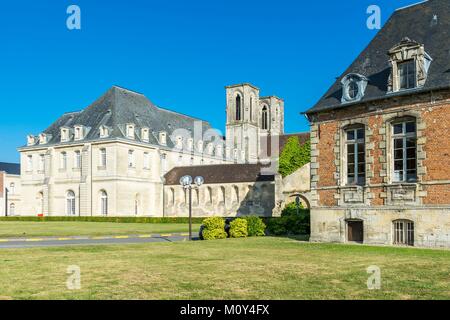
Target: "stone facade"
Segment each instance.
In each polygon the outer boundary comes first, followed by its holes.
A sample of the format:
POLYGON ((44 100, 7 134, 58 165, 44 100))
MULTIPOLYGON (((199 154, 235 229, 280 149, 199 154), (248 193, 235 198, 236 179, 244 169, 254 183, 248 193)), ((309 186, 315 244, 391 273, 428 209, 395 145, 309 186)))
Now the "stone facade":
POLYGON ((341 100, 340 95, 349 91, 349 83, 337 80, 329 91, 307 114, 311 122, 311 241, 328 242, 362 242, 367 244, 406 245, 428 247, 450 247, 450 113, 450 79, 447 75, 448 68, 448 53, 444 48, 449 39, 445 35, 450 24, 450 9, 445 1, 434 0, 396 11, 390 21, 342 76, 357 72, 369 80, 364 96, 355 94, 353 86, 353 101, 341 100), (412 27, 405 28, 405 21, 414 17, 417 23, 412 27), (429 25, 431 19, 439 19, 439 25, 429 25), (432 29, 425 35, 425 29, 432 29))
MULTIPOLYGON (((172 216, 185 215, 185 199, 178 186, 165 186, 165 174, 178 167, 205 167, 217 165, 238 165, 258 161, 262 136, 266 137, 279 136, 283 131, 284 102, 276 97, 259 98, 259 89, 249 84, 227 87, 227 135, 226 140, 204 121, 157 107, 141 94, 118 87, 112 88, 90 106, 80 112, 66 113, 41 134, 28 136, 26 146, 20 148, 21 171, 16 183, 21 192, 17 194, 15 214, 27 216, 172 216), (241 98, 239 119, 237 119, 236 96, 241 98), (262 123, 262 109, 267 110, 265 127, 262 123), (168 202, 169 197, 173 199, 172 203, 168 202)), ((210 182, 212 203, 207 202, 203 192, 197 196, 195 212, 197 216, 219 214, 227 216, 253 213, 267 216, 271 215, 275 206, 275 179, 263 183, 250 179, 244 183, 230 183, 222 181, 220 187, 214 182, 210 182), (224 200, 218 200, 221 189, 225 189, 224 200)))

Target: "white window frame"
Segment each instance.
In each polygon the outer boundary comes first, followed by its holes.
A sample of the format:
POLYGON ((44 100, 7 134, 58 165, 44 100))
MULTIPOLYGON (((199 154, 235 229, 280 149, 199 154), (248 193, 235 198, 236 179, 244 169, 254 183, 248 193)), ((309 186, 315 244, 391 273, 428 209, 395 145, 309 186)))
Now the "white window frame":
POLYGON ((148 152, 144 152, 143 161, 143 168, 147 170, 151 169, 150 168, 150 154, 148 152))
POLYGON ((60 153, 60 169, 62 170, 66 170, 67 168, 67 152, 64 151, 60 153))
POLYGON ((66 194, 66 215, 69 216, 76 216, 76 196, 74 192, 72 191, 68 191, 66 194))
POLYGON ((74 161, 74 168, 77 169, 81 169, 82 165, 82 156, 81 151, 78 150, 73 153, 75 154, 74 161))
POLYGON ((392 157, 392 181, 395 183, 413 183, 417 182, 417 172, 418 168, 417 159, 417 123, 416 119, 411 118, 398 121, 391 122, 391 141, 392 149, 391 153, 392 157), (407 151, 408 153, 408 149, 415 149, 415 158, 408 158, 407 151), (415 160, 415 169, 409 169, 407 164, 408 160, 415 160), (407 125, 413 123, 414 123, 415 127, 415 132, 407 132, 407 125), (403 161, 402 170, 396 170, 395 165, 396 161, 401 161, 399 160, 403 161), (400 124, 402 125, 402 133, 398 134, 394 133, 395 127, 400 124), (408 148, 407 143, 408 139, 414 139, 416 146, 408 148), (395 157, 398 150, 402 150, 402 159, 395 160, 397 159, 395 157), (415 177, 408 180, 408 171, 415 171, 415 177), (395 140, 402 140, 402 148, 396 148, 395 140), (404 172, 402 178, 400 178, 400 172, 404 172))
POLYGON ((108 195, 106 191, 102 190, 100 193, 100 212, 102 216, 108 216, 108 195))
POLYGON ((135 158, 135 151, 133 150, 128 150, 128 168, 134 168, 136 167, 135 158))
POLYGON ((27 170, 28 172, 32 172, 33 170, 33 155, 27 155, 27 170))
POLYGON ((99 151, 99 155, 100 167, 105 168, 106 168, 107 164, 107 152, 106 148, 101 148, 99 151))
POLYGON ((344 149, 345 159, 345 185, 358 185, 362 186, 366 184, 366 140, 365 127, 361 125, 356 125, 358 126, 353 126, 344 130, 345 150, 344 149), (354 160, 354 164, 353 181, 350 181, 349 172, 349 147, 353 147, 354 160), (363 163, 359 163, 359 147, 361 144, 363 146, 364 158, 363 163), (349 133, 353 132, 354 139, 350 140, 348 138, 349 133), (358 138, 358 132, 362 130, 363 134, 363 138, 358 138), (360 173, 359 166, 363 165, 364 167, 360 173), (362 181, 358 180, 361 174, 363 174, 362 181))

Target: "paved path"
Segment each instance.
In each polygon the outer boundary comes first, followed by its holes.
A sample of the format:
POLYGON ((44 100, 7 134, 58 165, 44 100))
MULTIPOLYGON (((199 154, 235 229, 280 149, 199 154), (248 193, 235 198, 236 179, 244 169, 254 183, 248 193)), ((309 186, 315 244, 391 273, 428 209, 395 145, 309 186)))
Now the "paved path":
MULTIPOLYGON (((21 248, 44 247, 65 246, 88 245, 101 245, 124 244, 152 243, 157 242, 168 242, 187 241, 189 234, 187 233, 172 233, 170 234, 128 235, 106 236, 79 236, 57 237, 41 237, 19 238, 14 238, 0 239, 0 249, 11 248, 21 248)), ((198 233, 193 233, 194 240, 198 238, 198 233)))

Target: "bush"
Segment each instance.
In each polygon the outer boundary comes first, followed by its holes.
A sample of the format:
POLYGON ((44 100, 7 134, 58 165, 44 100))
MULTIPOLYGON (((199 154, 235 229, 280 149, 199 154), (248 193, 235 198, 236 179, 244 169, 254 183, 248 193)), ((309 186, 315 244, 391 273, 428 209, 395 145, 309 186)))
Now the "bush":
POLYGON ((247 223, 248 236, 253 237, 264 236, 265 234, 266 226, 262 219, 260 217, 254 216, 248 216, 250 217, 246 217, 247 223))
POLYGON ((310 158, 311 148, 310 141, 308 141, 302 145, 300 145, 299 137, 295 136, 289 138, 285 146, 280 155, 279 162, 279 172, 284 178, 290 175, 305 165, 310 162, 311 156, 310 158))
POLYGON ((242 218, 237 218, 230 223, 230 237, 233 238, 246 238, 248 235, 248 227, 247 220, 242 218))
POLYGON ((208 218, 203 221, 203 226, 202 235, 205 241, 206 240, 225 239, 227 238, 227 234, 225 231, 225 222, 223 218, 217 217, 211 217, 213 218, 208 218))
POLYGON ((310 214, 308 210, 301 209, 297 215, 296 207, 294 211, 292 206, 288 206, 283 212, 281 218, 274 218, 269 220, 267 228, 270 234, 275 235, 310 235, 310 214))

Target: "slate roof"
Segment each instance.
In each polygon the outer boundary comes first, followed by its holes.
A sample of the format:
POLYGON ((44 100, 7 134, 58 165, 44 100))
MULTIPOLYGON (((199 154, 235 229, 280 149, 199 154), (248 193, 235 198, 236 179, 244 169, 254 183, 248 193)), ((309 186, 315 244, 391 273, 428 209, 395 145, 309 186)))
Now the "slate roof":
POLYGON ((20 164, 12 163, 8 163, 0 162, 0 172, 5 172, 8 174, 16 175, 20 175, 20 164))
POLYGON ((261 171, 263 167, 261 164, 223 164, 221 165, 209 165, 185 167, 177 167, 168 172, 165 176, 165 185, 179 185, 179 179, 185 175, 189 175, 193 177, 200 176, 204 178, 206 184, 233 183, 247 182, 274 181, 274 175, 261 175, 261 171))
MULTIPOLYGON (((399 9, 394 13, 368 46, 336 81, 315 106, 304 113, 308 114, 345 107, 366 101, 386 98, 388 80, 390 73, 390 67, 388 51, 406 37, 424 45, 425 51, 433 58, 428 74, 428 78, 424 87, 415 91, 428 91, 450 87, 450 0, 430 0, 418 4, 399 9), (366 76, 369 81, 364 97, 360 102, 341 104, 342 90, 341 79, 349 73, 356 73, 366 76), (433 19, 437 14, 437 24, 433 19)), ((389 95, 411 94, 410 90, 389 95)))
POLYGON ((202 128, 203 132, 211 128, 208 122, 158 107, 143 95, 139 93, 115 86, 113 86, 101 97, 82 111, 65 113, 43 132, 51 137, 46 145, 61 144, 60 127, 67 127, 72 128, 76 125, 82 125, 88 128, 88 133, 83 141, 100 140, 99 133, 100 126, 104 125, 112 129, 112 131, 107 139, 116 138, 122 138, 126 139, 126 124, 130 123, 134 123, 136 128, 136 136, 135 141, 140 141, 140 128, 148 127, 151 131, 149 144, 159 145, 158 138, 159 132, 164 131, 168 133, 167 142, 167 148, 175 146, 169 137, 175 129, 186 129, 193 132, 195 121, 202 121, 202 128))

